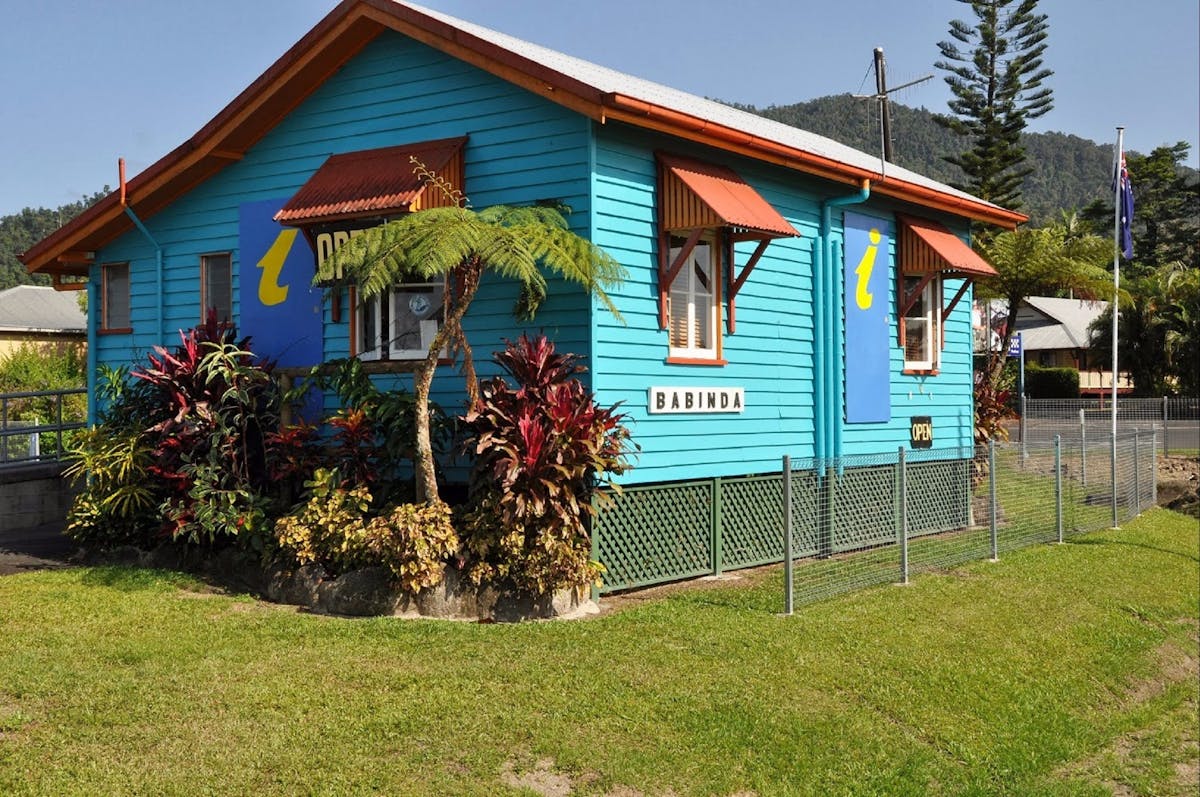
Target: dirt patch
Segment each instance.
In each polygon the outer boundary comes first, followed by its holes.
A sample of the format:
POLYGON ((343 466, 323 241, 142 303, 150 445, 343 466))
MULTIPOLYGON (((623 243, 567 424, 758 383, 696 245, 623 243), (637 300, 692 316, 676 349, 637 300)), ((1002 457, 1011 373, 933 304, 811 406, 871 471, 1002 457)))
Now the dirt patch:
POLYGON ((740 569, 735 572, 724 573, 718 576, 706 576, 649 587, 645 587, 603 595, 598 603, 601 616, 620 611, 643 604, 657 602, 676 594, 707 591, 736 585, 740 587, 753 587, 760 583, 774 571, 778 572, 781 564, 771 564, 752 568, 740 569))
POLYGON ((1195 517, 1200 517, 1200 458, 1172 456, 1158 458, 1158 505, 1195 517))
POLYGON ((1155 651, 1156 663, 1156 672, 1154 676, 1137 682, 1131 687, 1126 696, 1128 702, 1135 705, 1145 703, 1163 693, 1169 685, 1200 677, 1200 661, 1173 642, 1167 641, 1155 651))

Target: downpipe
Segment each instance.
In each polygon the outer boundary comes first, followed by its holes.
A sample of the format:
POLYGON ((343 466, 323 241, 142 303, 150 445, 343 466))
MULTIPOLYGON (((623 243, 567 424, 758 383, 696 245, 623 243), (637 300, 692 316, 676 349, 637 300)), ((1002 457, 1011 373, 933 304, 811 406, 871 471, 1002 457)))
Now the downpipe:
POLYGON ((118 159, 119 174, 119 192, 120 205, 136 227, 155 249, 156 259, 156 340, 161 342, 164 337, 163 273, 164 267, 163 249, 126 201, 126 184, 125 161, 122 157, 118 159))

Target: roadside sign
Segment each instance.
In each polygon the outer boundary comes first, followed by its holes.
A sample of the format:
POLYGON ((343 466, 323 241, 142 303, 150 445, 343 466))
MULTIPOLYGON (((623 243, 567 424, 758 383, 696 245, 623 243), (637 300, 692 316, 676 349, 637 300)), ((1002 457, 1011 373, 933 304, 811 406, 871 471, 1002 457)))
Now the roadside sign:
POLYGON ((1022 333, 1016 332, 1011 340, 1007 354, 1008 357, 1020 357, 1022 353, 1022 333))

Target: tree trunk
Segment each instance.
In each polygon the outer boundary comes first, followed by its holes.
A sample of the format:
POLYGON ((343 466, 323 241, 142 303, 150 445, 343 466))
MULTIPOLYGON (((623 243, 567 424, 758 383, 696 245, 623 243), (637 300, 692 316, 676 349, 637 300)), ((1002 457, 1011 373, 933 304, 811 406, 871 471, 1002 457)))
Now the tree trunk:
POLYGON ((416 440, 415 476, 416 486, 415 500, 419 503, 434 503, 440 500, 436 480, 436 474, 431 441, 429 398, 432 380, 435 372, 443 336, 439 332, 434 341, 438 348, 433 349, 414 375, 414 420, 416 440))
POLYGON ((436 470, 432 447, 429 400, 433 378, 443 351, 451 339, 456 340, 464 353, 464 370, 468 378, 467 392, 473 403, 478 399, 478 389, 472 358, 461 325, 462 319, 478 289, 482 266, 476 258, 462 264, 462 289, 452 303, 448 314, 433 340, 426 357, 414 375, 414 420, 416 440, 416 456, 415 469, 416 493, 415 498, 418 503, 433 503, 440 500, 436 479, 436 470))

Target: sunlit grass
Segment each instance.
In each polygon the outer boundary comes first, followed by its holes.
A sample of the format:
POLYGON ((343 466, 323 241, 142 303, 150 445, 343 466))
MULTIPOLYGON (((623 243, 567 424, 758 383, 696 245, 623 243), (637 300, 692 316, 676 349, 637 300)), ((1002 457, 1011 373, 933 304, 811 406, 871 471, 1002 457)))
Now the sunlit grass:
POLYGON ((116 568, 45 572, 0 578, 0 794, 475 794, 520 793, 523 772, 559 777, 581 795, 633 788, 647 794, 1104 794, 1112 783, 1131 783, 1139 793, 1194 794, 1175 766, 1195 757, 1196 673, 1200 554, 1195 520, 1157 509, 1119 530, 1079 537, 1062 546, 1037 546, 941 575, 921 575, 908 587, 881 587, 800 608, 792 618, 780 618, 781 578, 778 569, 750 583, 682 591, 586 621, 500 625, 318 617, 238 596, 218 595, 186 576, 116 568))

